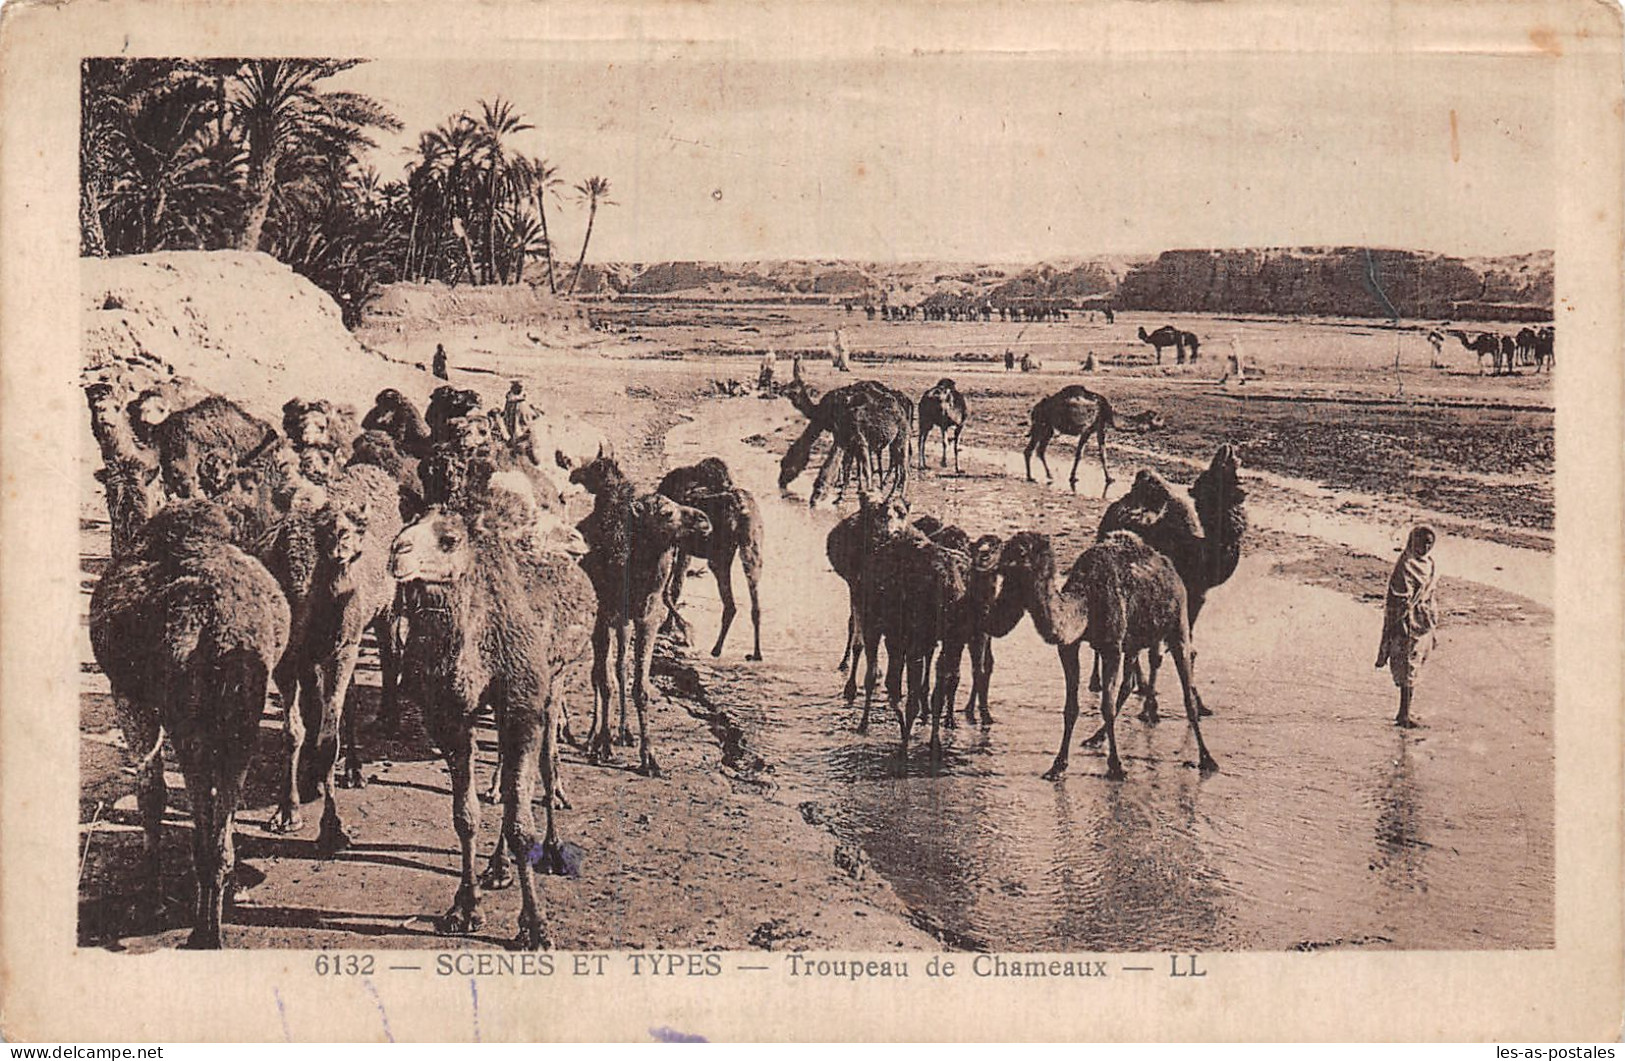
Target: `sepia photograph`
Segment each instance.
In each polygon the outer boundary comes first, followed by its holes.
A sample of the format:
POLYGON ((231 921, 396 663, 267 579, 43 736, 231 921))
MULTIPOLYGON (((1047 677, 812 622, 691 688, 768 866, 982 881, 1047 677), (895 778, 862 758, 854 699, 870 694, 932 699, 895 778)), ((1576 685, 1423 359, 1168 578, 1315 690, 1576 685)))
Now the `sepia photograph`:
MULTIPOLYGON (((1569 156, 1564 48, 1619 51, 1619 13, 1556 5, 1577 26, 1503 33, 1487 9, 1457 23, 1417 3, 1418 33, 1348 46, 1190 43, 1241 13, 1167 12, 1188 43, 1156 47, 1117 5, 1062 14, 1125 35, 1046 39, 1038 15, 988 4, 894 18, 895 36, 767 7, 701 22, 631 4, 590 34, 517 4, 508 47, 411 47, 333 33, 334 46, 203 48, 101 34, 58 69, 76 124, 77 225, 67 286, 43 292, 77 354, 54 486, 75 518, 77 571, 56 590, 74 640, 59 722, 75 721, 77 809, 63 950, 117 978, 180 950, 333 953, 332 972, 455 968, 466 996, 479 952, 641 952, 736 977, 827 983, 953 954, 971 982, 1199 976, 1223 955, 1545 954, 1560 950, 1560 696, 1571 679, 1601 698, 1603 825, 1618 831, 1618 659, 1560 677, 1560 554, 1587 531, 1581 491, 1616 514, 1617 480, 1559 484, 1559 428, 1595 415, 1564 386, 1617 394, 1616 309, 1575 303, 1569 156), (770 20, 806 28, 805 39, 762 43, 770 20)), ((1607 245, 1619 204, 1595 204, 1607 245)), ((1617 548, 1594 578, 1617 589, 1617 548)))

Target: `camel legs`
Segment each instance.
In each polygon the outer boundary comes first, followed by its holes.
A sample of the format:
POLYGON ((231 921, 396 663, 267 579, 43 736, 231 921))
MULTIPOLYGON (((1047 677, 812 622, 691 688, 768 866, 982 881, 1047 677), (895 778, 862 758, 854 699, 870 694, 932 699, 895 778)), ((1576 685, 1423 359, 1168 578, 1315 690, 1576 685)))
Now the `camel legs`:
POLYGON ((623 621, 616 626, 616 656, 615 663, 617 688, 619 699, 619 724, 616 742, 624 746, 631 746, 635 742, 628 725, 627 698, 626 657, 629 635, 629 623, 623 621))
POLYGON ((1039 431, 1035 429, 1034 433, 1030 434, 1029 441, 1024 454, 1024 460, 1026 471, 1026 477, 1028 481, 1035 481, 1031 469, 1031 459, 1036 454, 1045 472, 1047 480, 1052 480, 1053 476, 1047 464, 1046 454, 1052 431, 1039 431))
POLYGON ((445 720, 437 737, 448 766, 452 786, 454 827, 458 837, 461 855, 460 884, 450 908, 435 922, 436 931, 442 934, 468 934, 477 930, 483 921, 478 911, 479 887, 475 871, 476 854, 475 849, 480 813, 473 778, 475 751, 472 727, 462 723, 460 711, 453 705, 445 705, 444 710, 455 717, 445 720))
MULTIPOLYGON (((833 444, 817 476, 811 493, 809 497, 809 506, 815 506, 827 492, 829 480, 834 470, 838 458, 847 452, 839 444, 833 444)), ((844 496, 844 482, 840 493, 844 496)), ((850 464, 850 455, 846 463, 850 464)), ((843 470, 843 481, 846 474, 843 470)))
POLYGON ((163 733, 158 706, 139 704, 129 698, 115 694, 117 714, 128 749, 136 756, 137 800, 143 832, 143 865, 144 903, 151 907, 147 914, 160 923, 164 904, 161 873, 161 838, 167 798, 162 749, 163 733))
POLYGON ((994 724, 988 705, 988 692, 994 667, 992 637, 982 633, 971 643, 970 652, 972 672, 972 690, 965 706, 965 715, 967 722, 978 721, 976 709, 980 707, 980 722, 984 727, 994 724))
POLYGON ((1043 776, 1046 780, 1059 780, 1067 770, 1071 740, 1079 712, 1078 688, 1080 673, 1079 653, 1081 642, 1058 646, 1058 652, 1066 684, 1066 697, 1064 711, 1064 724, 1062 742, 1052 766, 1043 776))
POLYGON ((857 670, 862 657, 863 643, 861 639, 858 591, 855 585, 849 584, 849 614, 846 643, 841 661, 836 669, 846 672, 847 676, 844 692, 845 701, 850 704, 856 700, 857 670))
MULTIPOLYGON (((662 597, 666 610, 666 615, 661 626, 661 632, 668 632, 673 629, 678 629, 686 642, 688 638, 688 627, 679 614, 678 608, 683 587, 686 578, 688 557, 683 550, 679 549, 674 554, 670 573, 666 584, 662 590, 662 597)), ((715 571, 714 562, 711 569, 715 571)))
POLYGON ((1180 642, 1170 646, 1176 669, 1181 682, 1187 718, 1197 743, 1199 753, 1198 768, 1204 774, 1219 770, 1218 766, 1210 755, 1200 732, 1199 714, 1192 676, 1190 655, 1188 645, 1180 642))
MULTIPOLYGON (((878 658, 879 636, 878 631, 867 629, 868 624, 859 623, 863 638, 862 648, 866 661, 864 707, 858 730, 860 734, 867 733, 871 707, 878 676, 878 658)), ((890 663, 888 669, 888 685, 890 681, 890 663)), ((853 664, 854 670, 857 664, 856 656, 853 664)))
POLYGON ((284 710, 285 764, 279 809, 265 825, 269 831, 281 833, 297 832, 303 828, 300 786, 302 753, 307 731, 307 722, 319 723, 321 709, 318 700, 314 672, 308 669, 301 673, 285 660, 273 674, 284 710))
POLYGON ((963 423, 955 426, 953 438, 954 462, 954 469, 956 474, 960 474, 961 470, 960 465, 960 438, 963 428, 963 423))
MULTIPOLYGON (((721 622, 718 637, 711 651, 712 657, 720 657, 729 631, 738 609, 735 600, 732 587, 732 570, 734 558, 731 551, 727 555, 712 559, 709 563, 722 604, 721 622)), ((752 582, 752 590, 753 602, 755 595, 755 586, 752 582)))
MULTIPOLYGON (((539 721, 528 710, 503 731, 498 741, 505 747, 502 769, 504 812, 502 834, 497 843, 497 851, 505 849, 516 865, 521 893, 521 910, 514 948, 522 950, 548 949, 550 945, 541 914, 534 876, 538 863, 555 865, 562 862, 552 815, 552 773, 548 734, 555 729, 550 713, 545 708, 539 721), (532 809, 539 745, 541 751, 547 827, 546 839, 538 845, 532 809)), ((488 886, 500 886, 488 870, 488 886)), ((492 872, 497 868, 494 854, 492 872)))
POLYGON ((587 738, 587 753, 589 762, 596 764, 608 762, 613 758, 610 723, 612 694, 608 676, 608 659, 610 631, 608 623, 601 614, 595 623, 591 637, 592 655, 591 682, 593 689, 593 715, 587 738))
POLYGON ((954 710, 960 678, 962 658, 965 646, 962 642, 942 645, 937 664, 935 685, 931 692, 930 703, 931 729, 931 745, 934 750, 941 746, 938 734, 939 722, 952 729, 956 724, 954 710))
POLYGON ((322 715, 315 745, 309 760, 309 776, 319 783, 324 806, 317 842, 318 852, 331 854, 350 846, 350 838, 344 831, 338 811, 335 791, 340 729, 344 722, 345 706, 359 652, 359 643, 348 644, 334 656, 316 666, 317 685, 322 702, 322 715))
POLYGON ((648 726, 648 681, 654 646, 654 631, 648 618, 635 620, 633 625, 634 643, 634 664, 635 668, 632 694, 638 718, 640 757, 638 772, 647 777, 660 777, 661 772, 651 747, 648 726))
POLYGON ((741 559, 751 603, 751 617, 753 629, 753 652, 746 657, 747 661, 759 662, 763 658, 761 644, 761 611, 759 599, 759 585, 762 567, 762 560, 759 544, 754 546, 748 543, 741 551, 741 559))
POLYGON ((916 452, 918 460, 918 466, 919 470, 924 471, 926 466, 925 448, 931 428, 922 422, 919 429, 918 443, 916 452))

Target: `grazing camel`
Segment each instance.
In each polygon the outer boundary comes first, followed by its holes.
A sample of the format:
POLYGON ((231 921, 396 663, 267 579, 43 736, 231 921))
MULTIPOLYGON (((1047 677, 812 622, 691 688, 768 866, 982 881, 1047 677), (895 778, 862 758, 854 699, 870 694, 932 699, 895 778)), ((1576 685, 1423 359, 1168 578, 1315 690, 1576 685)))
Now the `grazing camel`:
MULTIPOLYGON (((712 527, 699 558, 705 559, 715 579, 722 605, 721 626, 710 655, 719 658, 737 611, 732 585, 732 568, 736 554, 741 562, 749 590, 754 640, 746 661, 762 660, 759 590, 763 559, 763 527, 760 513, 752 493, 736 486, 725 463, 718 458, 708 458, 695 465, 674 469, 661 480, 656 492, 682 505, 703 512, 712 527)), ((670 616, 676 616, 686 572, 688 555, 681 547, 674 558, 666 598, 670 616)))
MULTIPOLYGON (((1193 629, 1209 590, 1227 581, 1238 566, 1242 541, 1247 530, 1246 493, 1239 481, 1240 460, 1232 445, 1223 443, 1188 492, 1195 505, 1178 496, 1161 476, 1151 470, 1140 471, 1130 491, 1107 507, 1096 535, 1098 541, 1115 531, 1132 531, 1172 562, 1186 590, 1188 622, 1193 629)), ((1157 719, 1154 666, 1142 684, 1137 658, 1125 673, 1124 691, 1140 683, 1146 701, 1140 718, 1153 722, 1157 719)), ((1099 690, 1098 665, 1090 689, 1099 690)), ((1199 713, 1209 714, 1197 695, 1199 713)), ((1102 734, 1096 733, 1086 744, 1096 741, 1102 734)))
POLYGON ((454 823, 462 853, 460 883, 451 906, 435 923, 443 934, 468 934, 480 928, 479 889, 511 886, 515 865, 522 896, 515 947, 530 950, 550 947, 533 872, 570 872, 554 821, 558 783, 554 691, 556 676, 554 642, 561 634, 553 621, 550 585, 525 577, 512 545, 475 512, 458 513, 435 507, 398 535, 391 549, 390 572, 400 584, 409 631, 403 651, 403 685, 422 709, 425 725, 445 759, 451 775, 454 823), (502 832, 484 875, 475 876, 479 805, 474 784, 475 724, 486 703, 495 709, 501 754, 504 812, 502 832), (546 828, 538 844, 532 809, 537 760, 541 764, 546 828))
POLYGON ((376 396, 375 405, 362 420, 361 427, 364 431, 375 430, 386 432, 394 441, 397 449, 405 458, 422 459, 428 457, 433 441, 427 423, 412 402, 393 387, 382 391, 376 396))
POLYGON ((1161 365, 1163 350, 1168 347, 1176 347, 1179 362, 1183 363, 1184 359, 1183 332, 1170 325, 1165 325, 1148 334, 1142 326, 1137 329, 1137 334, 1140 341, 1152 345, 1155 352, 1156 364, 1161 365))
POLYGON ((1067 770, 1072 735, 1079 712, 1080 647, 1086 640, 1101 661, 1102 684, 1100 708, 1109 746, 1107 776, 1116 781, 1124 777, 1116 746, 1114 722, 1118 676, 1125 656, 1148 650, 1157 662, 1165 645, 1172 655, 1184 689, 1186 712, 1199 749, 1199 768, 1205 773, 1218 769, 1202 740, 1189 660, 1189 631, 1184 588, 1171 562, 1134 534, 1114 531, 1078 558, 1062 585, 1056 586, 1053 549, 1047 536, 1023 531, 1005 543, 1000 562, 1004 592, 1030 615, 1041 638, 1057 647, 1066 683, 1063 735, 1059 751, 1045 778, 1058 781, 1067 770))
POLYGON ((822 498, 838 458, 844 456, 842 487, 854 462, 858 470, 860 487, 865 486, 883 451, 889 453, 893 493, 906 490, 907 450, 914 424, 914 404, 908 397, 874 381, 861 381, 836 389, 820 398, 808 386, 792 384, 781 391, 810 422, 782 459, 779 486, 783 490, 805 469, 817 440, 826 431, 831 434, 834 443, 816 481, 808 503, 815 505, 822 498))
POLYGON ((1132 426, 1137 430, 1155 430, 1162 426, 1162 419, 1151 410, 1119 418, 1108 399, 1082 385, 1070 385, 1036 403, 1031 412, 1029 438, 1024 457, 1028 481, 1035 481, 1031 471, 1031 459, 1036 452, 1049 480, 1053 478, 1047 464, 1046 453, 1049 442, 1057 434, 1079 436, 1069 482, 1072 489, 1076 490, 1077 472, 1083 447, 1092 436, 1098 440, 1100 457, 1106 484, 1113 482, 1106 459, 1105 440, 1107 428, 1132 426))
POLYGON ((922 396, 918 405, 919 415, 918 456, 919 467, 922 471, 926 468, 925 446, 929 433, 934 429, 940 431, 942 444, 941 466, 946 468, 949 430, 953 432, 954 468, 957 474, 960 470, 960 437, 968 415, 968 408, 964 397, 958 392, 953 379, 943 378, 922 396))
POLYGON ((595 700, 594 720, 587 740, 589 760, 596 763, 611 760, 610 693, 607 671, 608 640, 612 628, 616 637, 616 674, 620 712, 619 742, 630 745, 631 735, 627 724, 625 658, 629 630, 634 650, 633 700, 639 719, 640 773, 653 778, 661 774, 649 740, 647 721, 648 674, 654 648, 656 603, 664 600, 663 591, 671 579, 671 564, 678 549, 701 556, 712 529, 706 515, 657 494, 639 495, 612 458, 602 456, 570 473, 572 481, 596 496, 593 512, 577 526, 590 549, 582 564, 597 594, 597 611, 592 638, 595 700))
POLYGON ((207 500, 177 502, 153 517, 126 555, 116 560, 92 591, 89 626, 94 658, 108 678, 127 745, 136 756, 137 800, 144 833, 144 876, 157 914, 163 907, 160 843, 167 799, 162 748, 167 734, 179 758, 193 821, 192 856, 197 895, 188 947, 219 949, 228 883, 235 865, 235 817, 257 740, 272 668, 283 653, 289 637, 289 608, 276 582, 262 564, 231 543, 237 530, 221 509, 207 500))

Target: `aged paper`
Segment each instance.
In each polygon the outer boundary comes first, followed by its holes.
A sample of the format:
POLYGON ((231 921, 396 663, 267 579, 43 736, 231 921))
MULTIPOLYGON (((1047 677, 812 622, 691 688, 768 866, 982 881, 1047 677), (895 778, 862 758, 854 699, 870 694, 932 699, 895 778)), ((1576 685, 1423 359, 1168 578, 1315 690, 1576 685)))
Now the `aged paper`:
POLYGON ((0 698, 0 1010, 7 1040, 1042 1039, 1618 1039, 1625 953, 1621 930, 1621 25, 1617 5, 1570 3, 1072 4, 69 3, 6 8, 0 120, 4 662, 0 698), (1101 685, 1127 690, 1100 749, 1101 685))

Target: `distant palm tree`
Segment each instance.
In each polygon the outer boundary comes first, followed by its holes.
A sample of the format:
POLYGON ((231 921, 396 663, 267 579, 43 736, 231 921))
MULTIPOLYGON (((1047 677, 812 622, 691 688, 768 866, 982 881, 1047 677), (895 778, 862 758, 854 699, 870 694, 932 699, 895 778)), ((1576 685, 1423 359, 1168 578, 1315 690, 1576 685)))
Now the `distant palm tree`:
POLYGON ((514 284, 522 283, 526 259, 549 255, 547 241, 538 219, 521 207, 515 206, 504 213, 499 220, 499 231, 504 246, 514 256, 515 266, 514 284))
POLYGON ((400 122, 372 98, 357 93, 320 91, 317 83, 359 64, 363 60, 275 59, 246 61, 232 79, 231 104, 234 122, 247 147, 247 209, 237 244, 240 249, 258 250, 278 179, 278 170, 283 160, 309 150, 331 158, 348 160, 362 147, 376 146, 364 131, 369 128, 400 129, 400 122))
POLYGON ((487 183, 485 209, 486 219, 486 282, 505 282, 497 254, 496 225, 505 192, 511 184, 506 140, 515 134, 533 129, 513 108, 511 104, 499 97, 495 102, 479 101, 482 114, 474 120, 475 134, 481 149, 482 160, 486 170, 487 183))
POLYGON ((589 204, 589 220, 585 233, 582 247, 571 282, 568 294, 573 294, 579 281, 593 228, 597 210, 601 205, 606 206, 617 205, 614 201, 609 199, 610 185, 608 179, 594 176, 575 186, 578 197, 589 204))

